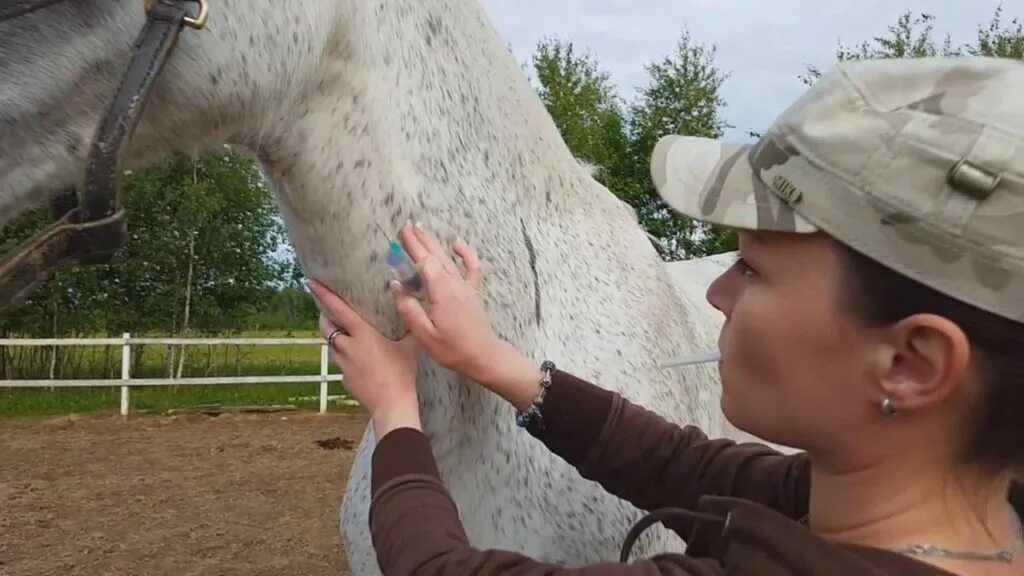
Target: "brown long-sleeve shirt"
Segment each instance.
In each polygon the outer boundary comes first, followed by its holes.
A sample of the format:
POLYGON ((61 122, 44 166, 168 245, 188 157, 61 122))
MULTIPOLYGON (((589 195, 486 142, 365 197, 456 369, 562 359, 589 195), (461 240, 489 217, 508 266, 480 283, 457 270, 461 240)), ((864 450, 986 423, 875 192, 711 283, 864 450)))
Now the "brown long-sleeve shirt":
MULTIPOLYGON (((441 481, 427 437, 416 429, 398 429, 383 437, 373 455, 370 527, 380 567, 385 576, 495 575, 556 576, 572 574, 580 576, 847 576, 947 576, 951 574, 909 557, 880 549, 825 541, 795 520, 806 513, 809 490, 809 461, 805 454, 785 455, 761 445, 709 439, 697 427, 679 427, 609 391, 559 371, 555 373, 543 407, 545 429, 528 431, 579 470, 580 474, 641 509, 686 509, 665 523, 687 540, 687 555, 667 554, 626 563, 607 562, 584 567, 567 567, 540 562, 511 551, 474 549, 468 542, 454 503, 441 481)), ((1010 495, 1018 510, 1024 511, 1024 489, 1017 484, 1010 495)))

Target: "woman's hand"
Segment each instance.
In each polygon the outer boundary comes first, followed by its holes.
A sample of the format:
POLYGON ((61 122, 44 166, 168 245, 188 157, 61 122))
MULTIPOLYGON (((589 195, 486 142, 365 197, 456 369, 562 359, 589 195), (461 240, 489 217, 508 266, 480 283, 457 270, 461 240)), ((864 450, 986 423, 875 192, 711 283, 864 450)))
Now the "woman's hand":
POLYGON ((499 343, 478 292, 482 279, 482 272, 477 254, 461 239, 454 245, 454 250, 463 260, 466 270, 465 278, 452 260, 434 237, 420 227, 413 228, 407 225, 399 232, 399 239, 423 278, 428 310, 396 282, 391 283, 396 306, 406 325, 429 356, 443 366, 474 378, 478 376, 499 343))
POLYGON ((314 281, 309 286, 315 297, 322 303, 325 313, 320 319, 320 332, 327 340, 337 330, 330 347, 331 356, 344 373, 344 386, 371 415, 378 440, 392 430, 403 427, 421 429, 416 388, 416 341, 408 335, 397 341, 388 339, 367 322, 339 296, 324 286, 314 281))
POLYGON ((463 261, 466 271, 465 279, 452 259, 432 235, 417 225, 404 227, 398 237, 410 257, 419 269, 425 285, 427 308, 395 282, 391 283, 397 309, 407 327, 427 354, 439 364, 475 380, 521 409, 527 407, 540 388, 541 372, 538 364, 528 359, 508 343, 498 338, 492 328, 479 291, 483 275, 478 254, 461 238, 454 245, 453 250, 463 261))

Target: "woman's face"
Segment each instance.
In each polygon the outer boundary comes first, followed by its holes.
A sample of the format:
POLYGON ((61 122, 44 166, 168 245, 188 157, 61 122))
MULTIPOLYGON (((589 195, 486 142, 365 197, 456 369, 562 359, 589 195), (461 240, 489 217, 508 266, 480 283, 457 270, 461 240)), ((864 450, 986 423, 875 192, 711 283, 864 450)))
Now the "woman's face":
POLYGON ((812 451, 842 450, 844 443, 852 443, 868 418, 878 418, 878 400, 881 394, 874 365, 883 335, 865 326, 843 311, 842 273, 839 255, 825 235, 740 232, 740 260, 711 284, 707 294, 709 302, 726 316, 719 343, 721 352, 722 410, 735 426, 770 441, 812 451))

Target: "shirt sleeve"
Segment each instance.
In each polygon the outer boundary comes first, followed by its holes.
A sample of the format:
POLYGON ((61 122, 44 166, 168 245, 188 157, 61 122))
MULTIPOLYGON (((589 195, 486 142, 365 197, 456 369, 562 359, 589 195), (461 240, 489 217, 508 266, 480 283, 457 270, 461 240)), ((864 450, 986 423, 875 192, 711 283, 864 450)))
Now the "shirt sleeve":
POLYGON ((714 495, 749 499, 795 519, 806 512, 809 484, 808 476, 809 460, 805 454, 787 455, 759 443, 740 443, 727 439, 710 439, 696 426, 679 426, 617 394, 563 372, 556 370, 542 408, 544 428, 530 427, 529 432, 580 472, 584 478, 598 482, 604 489, 644 510, 667 507, 694 508, 702 495, 714 495))
POLYGON ((369 517, 371 535, 381 573, 387 576, 438 576, 456 574, 485 576, 726 576, 722 568, 715 560, 672 555, 639 560, 629 564, 606 562, 580 567, 567 567, 538 561, 513 551, 476 549, 469 544, 455 504, 440 479, 427 437, 418 430, 404 428, 390 432, 382 438, 373 454, 372 499, 369 517))

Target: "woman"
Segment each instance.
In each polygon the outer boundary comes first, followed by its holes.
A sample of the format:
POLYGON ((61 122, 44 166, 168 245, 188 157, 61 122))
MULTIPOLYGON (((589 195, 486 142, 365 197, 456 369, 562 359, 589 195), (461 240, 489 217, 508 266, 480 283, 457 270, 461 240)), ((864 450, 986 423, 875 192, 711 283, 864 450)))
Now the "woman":
POLYGON ((773 442, 801 448, 797 456, 705 437, 696 427, 679 428, 612 393, 523 355, 493 334, 477 292, 482 276, 476 253, 461 240, 453 247, 466 266, 465 278, 436 240, 423 229, 404 228, 400 239, 423 272, 430 309, 397 288, 395 302, 411 335, 396 343, 381 336, 338 297, 315 283, 312 288, 327 314, 321 326, 346 374, 346 385, 373 417, 379 442, 374 458, 371 527, 382 570, 391 574, 559 574, 571 572, 509 552, 475 550, 468 545, 419 425, 413 361, 416 348, 508 400, 529 432, 604 488, 665 519, 688 543, 687 554, 574 568, 572 574, 1009 576, 1024 574, 1020 521, 1024 492, 1016 479, 1024 466, 1024 168, 1024 109, 1015 95, 1024 90, 1024 63, 980 58, 847 62, 827 75, 778 118, 767 135, 751 148, 686 137, 665 137, 654 151, 650 172, 667 204, 683 214, 738 229, 740 258, 708 290, 708 301, 726 316, 720 339, 723 411, 736 426, 773 442))

